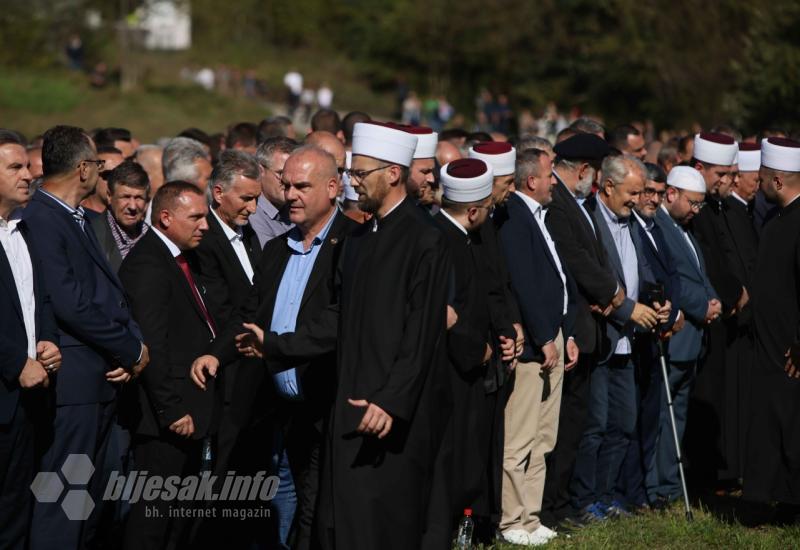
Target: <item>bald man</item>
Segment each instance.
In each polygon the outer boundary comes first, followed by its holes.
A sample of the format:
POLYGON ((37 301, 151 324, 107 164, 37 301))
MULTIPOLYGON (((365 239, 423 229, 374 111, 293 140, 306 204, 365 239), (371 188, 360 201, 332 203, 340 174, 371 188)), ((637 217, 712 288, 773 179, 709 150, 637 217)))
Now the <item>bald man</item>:
POLYGON ((455 145, 448 141, 441 141, 437 144, 436 153, 436 159, 439 165, 442 166, 454 160, 462 158, 462 155, 459 149, 455 145))

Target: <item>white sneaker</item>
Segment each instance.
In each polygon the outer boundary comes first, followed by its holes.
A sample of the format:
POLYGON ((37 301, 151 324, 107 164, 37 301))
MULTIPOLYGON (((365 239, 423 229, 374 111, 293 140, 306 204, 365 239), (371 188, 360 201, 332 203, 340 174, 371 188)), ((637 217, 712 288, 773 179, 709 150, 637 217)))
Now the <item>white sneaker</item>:
POLYGON ((507 542, 511 544, 527 546, 531 544, 530 541, 530 535, 527 531, 520 529, 513 529, 501 533, 501 536, 504 542, 507 542))
POLYGON ((551 529, 541 524, 540 527, 530 534, 531 538, 537 540, 543 538, 548 541, 553 539, 553 538, 557 537, 557 533, 551 529))

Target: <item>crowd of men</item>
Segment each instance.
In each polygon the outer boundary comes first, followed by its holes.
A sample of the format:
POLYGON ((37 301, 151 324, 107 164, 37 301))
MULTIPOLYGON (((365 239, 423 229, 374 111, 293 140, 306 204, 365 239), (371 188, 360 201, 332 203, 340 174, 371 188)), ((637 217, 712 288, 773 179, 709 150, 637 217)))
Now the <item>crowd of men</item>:
POLYGON ((747 142, 727 127, 687 137, 683 162, 645 163, 645 139, 632 125, 606 132, 598 123, 584 118, 561 132, 555 145, 540 137, 498 142, 490 136, 373 121, 366 113, 319 112, 302 143, 284 119, 232 125, 221 148, 198 130, 188 130, 160 145, 141 145, 125 129, 55 126, 29 143, 18 133, 0 128, 0 548, 98 548, 450 548, 461 516, 474 516, 478 539, 536 547, 589 524, 664 509, 683 496, 674 428, 683 444, 692 489, 781 505, 794 514, 800 504, 800 197, 800 143, 777 135, 747 142), (213 474, 217 490, 228 473, 275 476, 278 483, 266 502, 170 498, 108 499, 110 479, 135 471, 160 481, 213 474), (61 472, 71 485, 74 455, 87 455, 94 468, 83 482, 93 505, 84 521, 67 517, 65 497, 34 495, 30 486, 39 472, 61 472))

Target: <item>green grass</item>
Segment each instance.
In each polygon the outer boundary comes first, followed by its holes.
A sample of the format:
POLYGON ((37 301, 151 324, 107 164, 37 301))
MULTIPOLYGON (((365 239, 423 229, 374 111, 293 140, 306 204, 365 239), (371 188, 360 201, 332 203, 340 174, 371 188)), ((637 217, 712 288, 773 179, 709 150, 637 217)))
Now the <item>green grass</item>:
MULTIPOLYGON (((800 548, 800 525, 785 527, 769 527, 749 528, 737 523, 730 524, 722 521, 705 510, 694 509, 694 521, 686 522, 682 507, 676 506, 664 513, 651 513, 589 526, 567 538, 562 535, 543 547, 549 550, 568 549, 646 549, 650 550, 669 549, 740 549, 780 550, 800 548)), ((490 547, 481 547, 485 550, 516 550, 524 547, 507 544, 500 544, 490 547)))

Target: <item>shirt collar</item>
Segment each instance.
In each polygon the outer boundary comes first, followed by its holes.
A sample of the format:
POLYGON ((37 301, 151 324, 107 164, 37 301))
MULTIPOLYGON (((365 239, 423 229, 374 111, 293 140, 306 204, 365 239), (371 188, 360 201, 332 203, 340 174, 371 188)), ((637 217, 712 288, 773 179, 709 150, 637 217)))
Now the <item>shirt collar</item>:
POLYGON ((634 210, 633 213, 634 217, 643 228, 648 231, 651 231, 655 224, 654 218, 648 218, 646 219, 642 217, 634 210))
POLYGON ((74 215, 77 213, 81 217, 85 217, 85 212, 82 206, 79 205, 76 209, 72 207, 56 196, 40 188, 38 191, 46 195, 66 209, 70 214, 74 215))
POLYGON ((157 228, 153 226, 152 228, 154 232, 164 243, 168 248, 173 257, 181 255, 182 251, 165 235, 157 228))
POLYGON ((217 213, 215 209, 211 208, 211 212, 221 226, 224 233, 227 239, 231 242, 242 239, 241 228, 237 226, 236 230, 232 228, 227 224, 225 223, 217 213))
POLYGON ((537 201, 531 197, 526 194, 519 191, 515 191, 515 194, 523 200, 534 215, 535 217, 539 216, 543 216, 546 212, 546 208, 537 201))
POLYGON ((18 225, 22 220, 22 208, 17 208, 12 211, 7 220, 5 220, 0 216, 0 227, 7 228, 8 232, 10 233, 16 230, 18 225))
POLYGON ((279 215, 279 211, 262 193, 258 199, 257 203, 259 208, 260 208, 268 215, 270 219, 275 219, 279 215))
POLYGON ((394 212, 407 198, 406 196, 400 200, 394 205, 380 218, 376 215, 373 219, 373 223, 372 232, 376 232, 380 224, 394 212))
POLYGON ((298 227, 294 226, 287 234, 287 244, 291 250, 300 254, 308 254, 317 246, 323 243, 327 236, 338 212, 338 210, 334 209, 326 224, 318 234, 313 238, 310 248, 306 251, 303 245, 303 237, 298 227))
POLYGON ((468 231, 463 226, 463 225, 450 215, 446 210, 442 209, 441 212, 445 218, 449 220, 456 227, 463 233, 468 236, 468 231))
POLYGON ((746 201, 734 191, 733 190, 731 196, 733 196, 733 197, 744 205, 746 206, 748 205, 747 201, 746 201))

